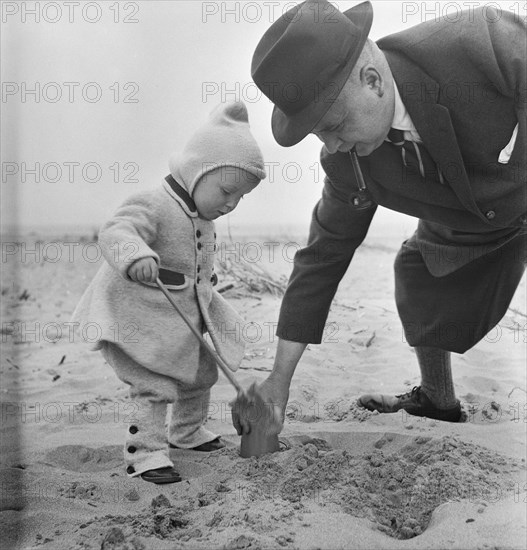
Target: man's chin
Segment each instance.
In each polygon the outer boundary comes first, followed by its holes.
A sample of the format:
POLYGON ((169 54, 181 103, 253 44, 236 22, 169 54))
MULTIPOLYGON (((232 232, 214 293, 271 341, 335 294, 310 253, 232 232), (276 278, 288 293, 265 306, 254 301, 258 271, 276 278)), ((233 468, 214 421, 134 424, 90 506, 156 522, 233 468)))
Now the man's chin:
POLYGON ((380 143, 376 144, 358 144, 355 146, 355 150, 358 156, 362 157, 370 155, 373 151, 377 149, 382 144, 382 140, 380 143))

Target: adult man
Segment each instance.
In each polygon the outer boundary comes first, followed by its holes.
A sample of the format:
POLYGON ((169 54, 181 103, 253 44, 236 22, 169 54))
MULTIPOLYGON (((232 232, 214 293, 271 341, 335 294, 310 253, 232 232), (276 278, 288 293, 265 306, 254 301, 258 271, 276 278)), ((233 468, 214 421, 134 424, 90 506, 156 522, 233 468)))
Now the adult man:
MULTIPOLYGON (((314 209, 308 245, 296 254, 294 268, 281 308, 277 333, 279 340, 273 373, 259 387, 265 400, 277 404, 283 416, 294 370, 307 344, 320 342, 331 301, 357 247, 363 240, 378 204, 420 218, 415 235, 403 244, 395 263, 397 305, 408 343, 415 348, 422 379, 421 386, 402 396, 363 395, 358 402, 369 409, 387 413, 405 409, 408 413, 457 423, 462 417, 460 404, 455 396, 450 363, 450 351, 462 353, 477 343, 504 315, 525 268, 527 234, 526 117, 526 27, 513 15, 487 7, 458 13, 457 17, 427 22, 374 43, 367 38, 373 17, 371 4, 367 1, 343 13, 324 0, 309 0, 287 12, 266 31, 254 54, 252 68, 253 80, 275 104, 272 120, 273 135, 282 146, 292 146, 312 132, 325 143, 320 157, 326 176, 322 197, 314 209)), ((232 420, 240 433, 248 427, 235 413, 232 420)))

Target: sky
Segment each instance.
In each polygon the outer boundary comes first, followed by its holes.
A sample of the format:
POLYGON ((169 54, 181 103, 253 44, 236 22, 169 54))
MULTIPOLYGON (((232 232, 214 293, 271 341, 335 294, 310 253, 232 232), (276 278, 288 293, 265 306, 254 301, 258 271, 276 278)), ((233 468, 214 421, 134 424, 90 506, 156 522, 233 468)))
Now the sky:
MULTIPOLYGON (((252 224, 281 229, 308 226, 311 212, 321 192, 324 177, 319 164, 320 142, 312 135, 293 148, 283 148, 273 140, 270 124, 272 103, 255 88, 250 73, 252 54, 263 33, 284 11, 299 2, 164 0, 39 2, 1 2, 1 97, 2 225, 37 226, 99 227, 129 194, 158 185, 168 173, 168 160, 219 103, 240 99, 247 104, 252 131, 263 151, 270 176, 218 225, 247 226, 252 224)), ((525 2, 407 2, 374 0, 374 21, 370 36, 373 40, 446 14, 454 18, 458 10, 489 4, 525 15, 525 2)), ((410 233, 417 221, 382 209, 375 223, 392 225, 405 234, 410 233)), ((353 1, 331 2, 342 12, 357 4, 353 1)))

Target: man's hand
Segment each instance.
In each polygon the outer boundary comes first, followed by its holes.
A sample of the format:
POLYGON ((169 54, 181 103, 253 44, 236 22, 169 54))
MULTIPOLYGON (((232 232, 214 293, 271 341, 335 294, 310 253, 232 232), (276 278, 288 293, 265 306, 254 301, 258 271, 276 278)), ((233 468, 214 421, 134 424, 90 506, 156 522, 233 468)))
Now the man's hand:
POLYGON ((265 414, 269 414, 270 418, 267 426, 269 436, 282 432, 286 407, 289 395, 289 382, 277 380, 272 373, 266 380, 259 385, 252 385, 245 394, 239 394, 235 401, 231 402, 231 412, 233 424, 238 434, 242 435, 250 433, 250 423, 251 417, 255 420, 257 416, 251 406, 254 394, 257 393, 261 398, 265 406, 265 414))
POLYGON ((147 257, 138 260, 131 265, 128 270, 128 275, 130 279, 136 282, 147 283, 154 283, 159 274, 159 269, 156 261, 151 257, 147 257))
POLYGON ((239 436, 250 432, 250 426, 249 417, 246 411, 251 402, 251 392, 257 392, 262 399, 271 416, 271 420, 269 430, 270 434, 277 434, 282 431, 287 403, 289 396, 289 390, 292 378, 297 365, 307 345, 308 344, 279 339, 273 370, 267 379, 259 385, 252 386, 245 395, 240 393, 236 400, 230 403, 232 408, 231 412, 233 424, 239 436))

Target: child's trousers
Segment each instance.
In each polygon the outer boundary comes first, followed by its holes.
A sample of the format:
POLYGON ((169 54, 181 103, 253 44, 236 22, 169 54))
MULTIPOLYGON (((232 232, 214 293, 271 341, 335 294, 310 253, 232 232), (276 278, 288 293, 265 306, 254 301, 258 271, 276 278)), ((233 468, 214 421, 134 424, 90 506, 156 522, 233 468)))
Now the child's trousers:
POLYGON ((145 471, 174 465, 169 456, 168 442, 180 448, 192 448, 215 439, 217 435, 204 428, 209 408, 210 389, 218 377, 217 367, 209 361, 204 361, 204 368, 199 368, 196 382, 191 385, 183 385, 173 378, 153 372, 136 362, 115 344, 105 341, 101 351, 105 359, 113 368, 119 378, 130 386, 131 405, 125 416, 128 425, 124 451, 127 473, 131 476, 138 476, 145 471), (167 439, 166 424, 167 406, 172 402, 172 411, 167 439))

